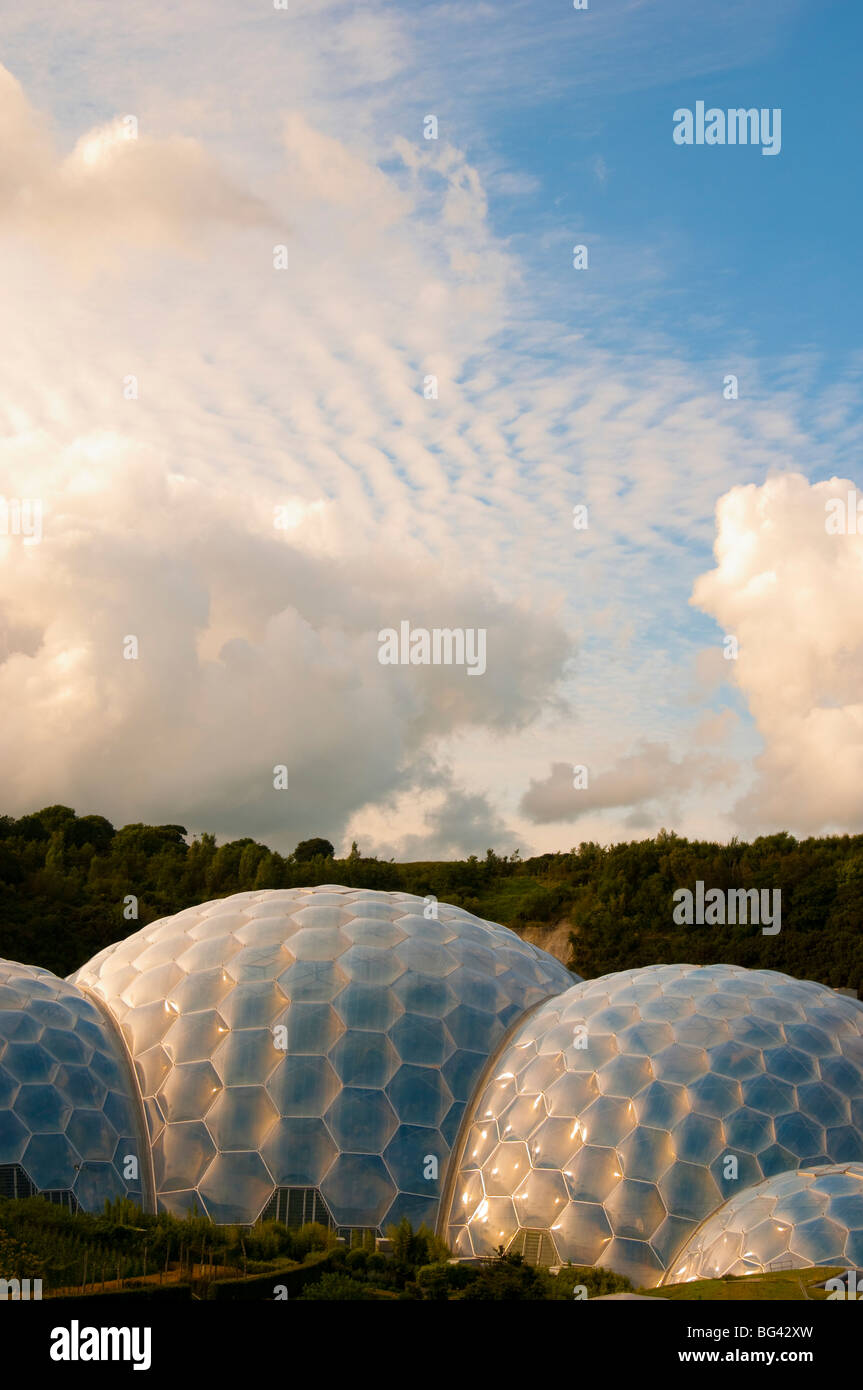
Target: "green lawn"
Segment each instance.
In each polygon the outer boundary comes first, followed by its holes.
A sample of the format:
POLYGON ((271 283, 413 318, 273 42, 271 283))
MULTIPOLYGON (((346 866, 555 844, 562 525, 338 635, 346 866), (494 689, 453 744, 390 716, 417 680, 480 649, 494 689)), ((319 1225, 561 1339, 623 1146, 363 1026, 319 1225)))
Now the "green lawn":
POLYGON ((672 1300, 696 1301, 819 1301, 828 1299, 827 1291, 813 1287, 844 1272, 845 1266, 833 1268, 815 1267, 770 1272, 760 1275, 727 1276, 721 1279, 693 1281, 660 1288, 641 1288, 638 1292, 672 1300))

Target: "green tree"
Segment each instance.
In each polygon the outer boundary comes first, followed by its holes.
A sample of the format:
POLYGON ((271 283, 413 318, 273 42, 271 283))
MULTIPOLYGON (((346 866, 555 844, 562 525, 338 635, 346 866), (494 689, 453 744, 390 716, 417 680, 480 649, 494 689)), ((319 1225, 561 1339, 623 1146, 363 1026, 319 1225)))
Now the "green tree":
POLYGON ((453 1296, 453 1301, 536 1301, 544 1299, 546 1295, 543 1277, 539 1270, 525 1263, 521 1254, 506 1254, 501 1247, 494 1260, 483 1265, 477 1278, 453 1296))
POLYGON ((334 857, 334 847, 331 842, 320 837, 315 837, 298 843, 293 853, 294 860, 299 863, 306 863, 318 857, 329 858, 334 857))
POLYGON ((0 1226, 0 1278, 9 1279, 40 1278, 43 1273, 43 1262, 30 1252, 24 1243, 9 1234, 0 1226))
POLYGON ((89 844, 97 854, 106 853, 116 834, 114 826, 104 817, 97 815, 88 815, 67 823, 65 827, 65 838, 66 844, 75 848, 82 848, 89 844))

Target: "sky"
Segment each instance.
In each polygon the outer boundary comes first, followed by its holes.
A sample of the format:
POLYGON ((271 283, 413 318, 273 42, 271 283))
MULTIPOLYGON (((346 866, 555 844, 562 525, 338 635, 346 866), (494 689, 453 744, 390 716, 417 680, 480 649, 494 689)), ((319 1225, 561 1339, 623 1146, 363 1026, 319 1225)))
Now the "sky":
POLYGON ((61 8, 0 14, 0 303, 0 760, 5 814, 63 802, 80 812, 257 838, 283 851, 312 834, 399 860, 547 850, 651 836, 664 827, 695 838, 863 831, 863 524, 827 527, 834 499, 856 498, 861 433, 859 75, 863 14, 851 0, 734 0, 701 8, 685 0, 506 0, 502 3, 197 0, 132 7, 72 0, 61 8), (401 626, 485 633, 485 665, 381 664, 381 634, 401 626), (677 144, 675 112, 708 109, 781 112, 778 144, 677 144))

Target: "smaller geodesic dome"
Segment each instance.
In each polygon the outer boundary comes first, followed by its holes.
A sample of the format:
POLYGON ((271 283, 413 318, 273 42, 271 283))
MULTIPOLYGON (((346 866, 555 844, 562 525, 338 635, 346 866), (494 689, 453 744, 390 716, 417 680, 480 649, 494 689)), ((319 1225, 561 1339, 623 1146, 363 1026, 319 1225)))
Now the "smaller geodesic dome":
POLYGON ((816 1265, 863 1267, 863 1163, 824 1166, 776 1175, 735 1195, 697 1227, 662 1282, 668 1284, 816 1265))
POLYGON ((116 1027, 80 989, 43 969, 0 960, 0 1195, 22 1197, 40 1192, 73 1208, 100 1212, 106 1200, 127 1195, 140 1203, 150 1158, 131 1064, 116 1027))
POLYGON ((863 1161, 863 1005, 817 983, 737 966, 672 964, 632 969, 574 985, 533 1010, 500 1050, 480 1089, 462 1137, 448 1209, 448 1239, 456 1255, 486 1256, 502 1245, 546 1258, 611 1269, 645 1285, 657 1285, 697 1226, 736 1192, 775 1174, 819 1164, 863 1161))

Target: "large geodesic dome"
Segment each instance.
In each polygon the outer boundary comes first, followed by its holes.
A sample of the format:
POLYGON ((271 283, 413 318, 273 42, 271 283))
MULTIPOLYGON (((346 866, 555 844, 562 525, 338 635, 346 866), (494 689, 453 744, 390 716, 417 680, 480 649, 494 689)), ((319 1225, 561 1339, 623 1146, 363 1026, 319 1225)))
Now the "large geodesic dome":
POLYGON ((101 1209, 106 1199, 128 1196, 140 1202, 145 1194, 141 1183, 148 1169, 148 1143, 131 1063, 116 1027, 78 989, 43 969, 0 960, 0 1196, 25 1197, 41 1191, 70 1208, 101 1209))
POLYGON ((733 1196, 698 1227, 675 1259, 663 1282, 674 1283, 806 1266, 863 1267, 863 1163, 853 1163, 801 1169, 779 1174, 733 1196))
POLYGON ((448 1236, 456 1254, 486 1255, 501 1245, 545 1252, 542 1258, 611 1268, 644 1285, 656 1284, 700 1221, 745 1187, 800 1166, 863 1161, 863 1005, 814 982, 799 981, 775 972, 724 965, 700 967, 678 964, 633 969, 574 986, 533 1011, 498 1055, 462 1138, 449 1203, 448 1236))
POLYGON ((506 929, 453 907, 406 895, 329 886, 244 893, 196 906, 148 926, 102 952, 70 978, 102 1002, 120 1025, 134 1063, 149 1125, 158 1206, 180 1215, 195 1203, 217 1222, 253 1223, 262 1213, 329 1219, 337 1228, 379 1229, 403 1217, 434 1225, 452 1146, 480 1074, 515 1020, 534 1005, 569 986, 575 977, 559 962, 506 929))

